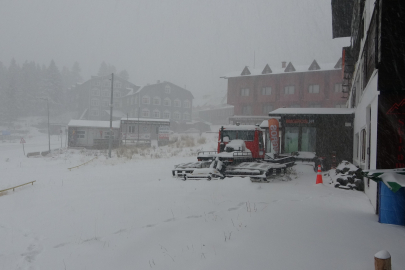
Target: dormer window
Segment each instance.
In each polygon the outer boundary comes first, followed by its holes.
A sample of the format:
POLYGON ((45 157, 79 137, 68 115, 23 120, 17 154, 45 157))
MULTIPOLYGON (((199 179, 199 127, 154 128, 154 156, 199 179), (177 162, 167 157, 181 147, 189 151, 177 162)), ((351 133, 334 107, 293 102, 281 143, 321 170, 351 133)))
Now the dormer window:
POLYGON ((173 106, 174 104, 174 107, 181 107, 181 103, 179 99, 175 99, 174 102, 173 106))
POLYGON ((158 97, 154 97, 153 100, 153 105, 160 105, 161 103, 161 99, 158 97))
POLYGON ((149 96, 143 96, 142 99, 142 104, 150 104, 150 100, 149 96))
POLYGON ((165 106, 171 106, 171 100, 169 98, 165 98, 163 104, 165 106))
POLYGON ((165 92, 166 94, 170 94, 171 93, 171 89, 170 85, 165 85, 165 92))

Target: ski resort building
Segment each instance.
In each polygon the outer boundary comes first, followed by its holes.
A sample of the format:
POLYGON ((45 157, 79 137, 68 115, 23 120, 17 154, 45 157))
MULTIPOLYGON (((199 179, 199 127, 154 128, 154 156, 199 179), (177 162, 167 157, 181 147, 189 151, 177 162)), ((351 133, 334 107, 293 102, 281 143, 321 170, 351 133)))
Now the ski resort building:
MULTIPOLYGON (((332 18, 333 38, 346 37, 351 37, 351 45, 343 48, 342 54, 343 84, 343 92, 347 98, 347 106, 355 110, 354 127, 353 160, 354 164, 365 170, 405 168, 405 162, 405 46, 405 2, 398 0, 332 0, 332 18)), ((381 195, 385 185, 366 179, 365 191, 381 220, 382 209, 381 204, 385 197, 381 195)), ((401 217, 405 218, 405 212, 403 204, 405 200, 404 195, 396 195, 392 192, 392 196, 402 202, 400 210, 389 207, 388 211, 397 211, 401 217)))
POLYGON ((323 107, 328 108, 345 107, 345 101, 342 97, 342 79, 341 72, 342 62, 340 58, 336 63, 326 64, 318 64, 315 59, 310 65, 304 66, 295 66, 291 63, 282 62, 281 67, 271 67, 267 65, 262 69, 252 69, 245 67, 241 73, 237 72, 228 74, 221 78, 228 79, 227 99, 227 103, 234 106, 234 115, 241 115, 267 116, 269 112, 282 107, 302 108, 306 107, 319 108, 323 107))

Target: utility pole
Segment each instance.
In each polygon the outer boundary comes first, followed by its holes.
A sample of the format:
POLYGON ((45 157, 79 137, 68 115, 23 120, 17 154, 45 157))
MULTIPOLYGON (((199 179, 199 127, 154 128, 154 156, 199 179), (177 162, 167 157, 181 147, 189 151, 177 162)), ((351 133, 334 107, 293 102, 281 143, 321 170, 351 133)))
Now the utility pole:
POLYGON ((48 124, 47 122, 48 126, 48 143, 49 153, 51 152, 50 145, 50 130, 49 115, 49 105, 48 98, 40 98, 38 99, 45 100, 46 100, 47 104, 47 108, 48 124))
POLYGON ((113 91, 114 77, 114 73, 112 73, 111 84, 111 93, 110 110, 110 126, 109 143, 109 158, 111 158, 112 139, 113 133, 112 124, 113 106, 113 91))
POLYGON ((139 144, 139 135, 140 137, 139 130, 139 124, 140 126, 139 121, 140 107, 140 98, 138 98, 138 103, 139 101, 138 106, 138 111, 137 116, 138 114, 138 119, 137 132, 138 130, 137 134, 138 132, 137 140, 137 144, 139 144))
POLYGON ((126 144, 127 134, 129 130, 129 126, 128 122, 129 124, 128 119, 128 111, 127 113, 127 122, 125 126, 126 130, 125 131, 125 146, 126 144))
POLYGON ((50 145, 50 130, 49 115, 49 105, 48 98, 46 99, 47 103, 48 119, 48 141, 49 153, 51 152, 50 145))

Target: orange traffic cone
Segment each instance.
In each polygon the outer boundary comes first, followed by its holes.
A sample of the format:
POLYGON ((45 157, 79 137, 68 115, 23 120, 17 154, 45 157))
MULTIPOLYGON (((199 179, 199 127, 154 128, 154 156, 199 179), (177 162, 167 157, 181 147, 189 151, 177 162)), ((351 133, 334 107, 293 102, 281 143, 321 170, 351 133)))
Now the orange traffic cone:
POLYGON ((318 165, 318 169, 316 181, 316 184, 321 184, 323 183, 321 169, 321 165, 318 165))

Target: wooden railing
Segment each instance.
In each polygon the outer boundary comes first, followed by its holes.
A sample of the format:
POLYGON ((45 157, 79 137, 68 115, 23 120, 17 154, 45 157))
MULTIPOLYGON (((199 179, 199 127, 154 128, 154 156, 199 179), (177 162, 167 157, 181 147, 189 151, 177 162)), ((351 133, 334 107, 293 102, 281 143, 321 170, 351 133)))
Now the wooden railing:
POLYGON ((35 180, 24 184, 23 184, 10 188, 2 190, 0 190, 0 192, 2 192, 7 191, 13 189, 14 192, 14 189, 20 187, 31 183, 33 186, 34 181, 35 182, 37 181, 35 180))
POLYGON ((77 168, 86 164, 92 161, 98 157, 94 157, 94 158, 82 164, 69 168, 68 168, 70 172, 71 170, 72 169, 77 168))

